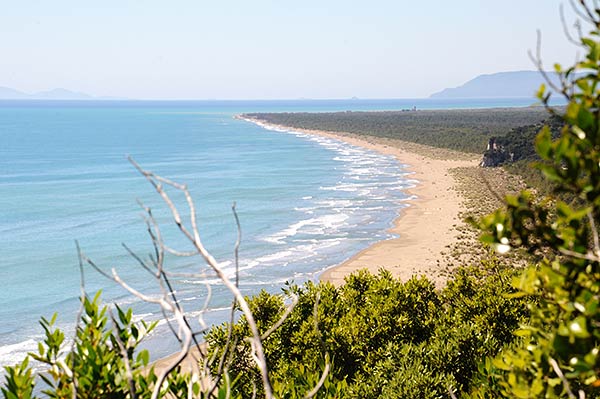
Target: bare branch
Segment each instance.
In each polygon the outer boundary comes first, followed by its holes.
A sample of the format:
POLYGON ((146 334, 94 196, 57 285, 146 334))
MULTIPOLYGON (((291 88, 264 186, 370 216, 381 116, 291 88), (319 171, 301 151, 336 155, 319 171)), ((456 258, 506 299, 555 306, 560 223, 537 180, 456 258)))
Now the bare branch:
POLYGON ((283 314, 278 321, 261 336, 261 338, 264 342, 274 331, 280 327, 287 318, 297 304, 299 299, 297 295, 291 292, 290 294, 292 301, 289 306, 287 306, 283 314))
MULTIPOLYGON (((167 377, 185 358, 188 355, 192 339, 191 330, 183 328, 184 337, 182 345, 181 350, 173 360, 170 365, 160 372, 151 399, 157 399, 160 393, 161 388, 167 377)), ((182 313, 177 310, 175 312, 175 316, 177 320, 177 323, 180 327, 186 324, 182 313)))
POLYGON ((121 243, 122 247, 127 251, 129 255, 135 259, 142 267, 152 275, 156 277, 156 273, 132 250, 124 243, 121 243))
POLYGON ((81 253, 80 257, 81 255, 82 260, 91 266, 100 274, 110 280, 114 281, 114 278, 107 273, 105 272, 83 253, 81 253))
POLYGON ((315 299, 315 303, 313 308, 314 326, 316 332, 320 342, 322 349, 325 354, 325 366, 322 374, 319 380, 313 389, 305 395, 305 399, 310 399, 315 396, 324 383, 327 376, 330 370, 329 354, 326 348, 320 331, 318 325, 318 307, 320 300, 320 291, 318 291, 315 299))
POLYGON ((176 256, 181 257, 189 257, 196 256, 198 252, 194 251, 190 251, 186 252, 175 250, 165 245, 162 247, 166 250, 165 251, 170 253, 176 256))
POLYGON ((132 398, 135 399, 137 398, 136 390, 128 354, 124 344, 120 336, 120 332, 118 328, 118 324, 111 309, 110 308, 109 313, 112 322, 112 326, 118 347, 119 347, 120 354, 123 360, 124 364, 130 392, 132 398))
POLYGON ((236 274, 236 279, 235 283, 236 287, 239 287, 239 249, 242 237, 242 233, 241 226, 238 215, 236 209, 236 204, 235 201, 232 205, 232 210, 235 220, 237 228, 237 237, 236 242, 234 248, 234 253, 236 274))
POLYGON ((577 399, 577 398, 574 394, 571 389, 568 381, 565 377, 560 368, 558 364, 553 358, 549 358, 549 362, 552 367, 554 371, 560 379, 561 380, 570 399, 577 399))
MULTIPOLYGON (((233 353, 233 347, 231 344, 232 334, 235 312, 236 301, 235 297, 231 306, 230 319, 227 328, 227 336, 225 344, 223 348, 223 352, 220 358, 217 370, 217 376, 211 388, 208 392, 208 396, 212 395, 214 391, 217 387, 220 381, 220 379, 226 365, 226 361, 230 352, 233 353)), ((232 212, 236 222, 238 234, 234 248, 235 272, 236 281, 235 282, 236 287, 239 287, 239 248, 241 241, 241 227, 236 210, 236 205, 235 201, 232 205, 232 212)))
POLYGON ((598 232, 592 211, 590 210, 587 214, 588 219, 590 224, 590 228, 592 233, 594 247, 593 249, 593 253, 598 257, 600 257, 600 242, 598 234, 598 232))
POLYGON ((133 295, 142 300, 146 302, 159 304, 169 311, 174 311, 175 307, 171 303, 167 301, 165 297, 157 298, 153 298, 149 296, 144 294, 128 285, 126 282, 121 279, 117 272, 115 268, 112 268, 112 280, 116 282, 133 295))
POLYGON ((325 365, 325 367, 320 379, 313 389, 306 394, 304 398, 306 399, 310 399, 314 397, 318 392, 323 385, 330 371, 330 364, 328 361, 325 365))
MULTIPOLYGON (((267 363, 259 332, 248 304, 238 287, 231 281, 223 271, 214 257, 206 249, 201 241, 196 222, 195 207, 191 196, 186 186, 158 176, 141 168, 131 157, 128 158, 134 166, 150 183, 165 202, 171 211, 175 223, 179 229, 190 241, 209 266, 214 270, 218 277, 233 295, 245 316, 252 335, 251 340, 252 356, 261 373, 266 398, 269 399, 273 397, 272 389, 267 368, 267 363), (161 183, 167 184, 179 190, 184 194, 190 213, 191 232, 183 225, 179 211, 163 187, 161 183)), ((131 290, 123 281, 121 285, 131 290)))
POLYGON ((582 6, 585 12, 580 11, 579 7, 575 4, 574 0, 569 0, 569 2, 574 12, 582 19, 587 22, 591 23, 595 25, 596 23, 595 19, 588 6, 583 0, 579 0, 580 5, 582 6))
MULTIPOLYGON (((552 81, 547 73, 544 69, 541 54, 541 31, 537 30, 536 56, 534 56, 531 51, 528 51, 528 55, 531 60, 534 64, 544 79, 548 86, 556 92, 561 93, 568 101, 569 99, 566 87, 559 87, 552 81)), ((546 106, 547 104, 548 97, 545 102, 546 106)), ((562 83, 562 77, 561 80, 562 83)))
MULTIPOLYGON (((86 296, 85 283, 85 279, 83 265, 82 253, 78 241, 75 241, 78 257, 78 262, 80 274, 80 303, 78 311, 76 317, 75 332, 71 346, 71 353, 74 353, 77 340, 77 334, 79 327, 80 322, 84 308, 84 303, 86 296)), ((77 384, 77 377, 76 373, 73 373, 73 393, 72 398, 77 399, 77 393, 78 389, 77 384)), ((72 362, 71 366, 72 370, 75 370, 76 364, 76 356, 72 356, 72 362)))
POLYGON ((562 254, 576 258, 580 259, 587 260, 594 262, 600 262, 600 256, 597 255, 593 253, 589 253, 583 254, 577 252, 562 248, 558 249, 562 254))
POLYGON ((596 15, 595 16, 593 11, 586 2, 585 0, 580 0, 580 3, 584 10, 589 22, 597 26, 598 27, 599 25, 599 21, 597 16, 596 15))
MULTIPOLYGON (((574 39, 571 34, 567 24, 566 17, 564 11, 564 7, 562 3, 559 8, 561 23, 565 37, 567 38, 567 40, 576 46, 581 46, 581 42, 574 39)), ((578 25, 579 24, 576 24, 576 30, 578 25)))
MULTIPOLYGON (((214 270, 217 276, 230 291, 239 305, 246 318, 252 334, 251 340, 252 356, 261 373, 266 398, 269 399, 273 397, 271 385, 267 369, 267 364, 259 332, 250 309, 246 301, 238 287, 233 283, 223 271, 214 257, 206 249, 201 241, 197 226, 194 203, 186 186, 158 176, 141 168, 131 157, 128 158, 134 166, 152 185, 169 208, 176 224, 179 229, 188 239, 210 267, 214 270), (180 213, 171 199, 164 189, 162 184, 167 184, 177 189, 183 193, 186 199, 190 214, 191 232, 185 227, 181 219, 180 213)), ((120 284, 131 292, 136 292, 121 280, 120 284)), ((113 276, 118 277, 113 270, 113 276)))

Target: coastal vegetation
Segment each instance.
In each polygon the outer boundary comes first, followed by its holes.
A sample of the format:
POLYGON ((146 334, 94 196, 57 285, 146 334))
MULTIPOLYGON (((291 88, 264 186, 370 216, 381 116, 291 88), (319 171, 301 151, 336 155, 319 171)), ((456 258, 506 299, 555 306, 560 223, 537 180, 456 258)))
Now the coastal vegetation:
MULTIPOLYGON (((148 352, 136 348, 154 325, 135 321, 130 311, 101 306, 98 294, 91 299, 82 291, 82 307, 73 343, 65 346, 65 333, 53 327, 54 318, 41 322, 45 337, 31 357, 48 367, 40 373, 46 397, 134 398, 159 397, 260 397, 471 398, 583 398, 600 396, 600 146, 600 10, 593 10, 582 0, 579 9, 592 23, 592 33, 578 41, 586 57, 571 68, 555 67, 562 85, 553 89, 569 102, 563 113, 549 106, 550 95, 543 86, 538 97, 561 124, 558 136, 546 125, 535 137, 535 148, 541 160, 536 166, 553 185, 553 190, 540 194, 529 191, 507 196, 503 207, 483 217, 473 217, 472 223, 483 232, 482 241, 496 252, 484 252, 479 263, 457 268, 444 289, 438 291, 428 279, 416 277, 402 283, 383 270, 377 275, 360 272, 347 277, 345 285, 337 288, 328 283, 287 284, 280 296, 263 292, 251 298, 241 296, 236 284, 226 277, 202 245, 196 229, 193 208, 186 187, 136 167, 170 207, 177 226, 235 296, 234 309, 241 311, 238 318, 205 331, 208 350, 197 359, 202 374, 191 374, 180 368, 181 356, 163 371, 154 370, 148 361, 148 352), (186 224, 163 187, 167 186, 185 194, 190 210, 190 225, 186 224), (521 250, 533 255, 524 269, 501 255, 521 250), (572 199, 567 203, 553 193, 561 193, 572 199)), ((8 367, 2 392, 5 398, 32 398, 41 395, 28 358, 14 367, 8 367)), ((174 314, 182 341, 182 355, 187 354, 191 340, 189 325, 168 287, 160 301, 128 289, 144 300, 153 301, 174 314)), ((163 262, 164 249, 152 214, 148 210, 149 227, 157 253, 148 267, 159 284, 169 285, 163 262)), ((105 276, 127 287, 115 274, 105 276)), ((95 265, 80 253, 82 264, 95 265)))
POLYGON ((513 128, 540 123, 549 117, 546 111, 541 105, 536 107, 484 109, 452 110, 385 111, 316 113, 249 113, 244 116, 271 124, 280 125, 302 129, 349 133, 410 142, 478 154, 483 153, 491 137, 504 136, 513 128))

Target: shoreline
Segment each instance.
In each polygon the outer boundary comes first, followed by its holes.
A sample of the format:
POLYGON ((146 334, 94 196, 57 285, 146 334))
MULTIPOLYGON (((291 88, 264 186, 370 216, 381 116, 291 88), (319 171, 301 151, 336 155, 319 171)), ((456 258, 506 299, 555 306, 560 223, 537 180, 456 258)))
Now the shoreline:
MULTIPOLYGON (((456 189, 457 181, 449 171, 454 168, 478 166, 479 160, 477 155, 464 153, 395 140, 338 132, 301 129, 281 125, 269 124, 262 121, 238 115, 234 117, 264 127, 324 136, 365 148, 387 155, 392 155, 401 163, 407 165, 406 169, 417 183, 406 191, 409 197, 406 201, 410 206, 401 209, 393 222, 393 226, 387 230, 399 237, 377 242, 362 250, 340 264, 328 268, 320 274, 319 280, 332 283, 336 286, 343 285, 345 277, 358 270, 365 269, 376 274, 381 267, 389 270, 393 276, 405 281, 414 276, 426 275, 439 288, 443 288, 448 277, 442 274, 444 256, 443 252, 457 239, 459 232, 455 227, 463 223, 459 215, 466 210, 463 197, 456 189)), ((179 353, 171 355, 153 362, 156 372, 164 370, 179 353)), ((188 355, 183 363, 184 370, 192 371, 195 367, 194 355, 188 355)))
POLYGON ((411 172, 411 178, 417 181, 415 186, 406 191, 411 197, 406 201, 410 206, 401 209, 389 231, 399 237, 377 242, 341 263, 325 270, 320 276, 319 280, 330 282, 336 286, 342 285, 345 277, 358 270, 365 269, 372 273, 376 273, 382 268, 388 270, 393 276, 405 281, 414 276, 426 275, 440 289, 446 282, 443 267, 444 252, 455 242, 459 234, 456 227, 463 223, 459 215, 466 210, 463 204, 464 198, 456 191, 457 180, 449 173, 452 168, 477 166, 480 159, 477 155, 430 147, 396 140, 339 132, 301 129, 285 126, 266 123, 260 120, 239 115, 235 117, 268 128, 287 130, 328 137, 394 157, 401 163, 407 165, 407 171, 411 172))

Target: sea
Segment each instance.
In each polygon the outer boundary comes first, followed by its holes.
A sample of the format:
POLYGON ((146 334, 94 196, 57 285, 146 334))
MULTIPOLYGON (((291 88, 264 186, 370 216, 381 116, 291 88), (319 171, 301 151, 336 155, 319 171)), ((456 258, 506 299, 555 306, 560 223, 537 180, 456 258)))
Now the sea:
MULTIPOLYGON (((291 130, 271 129, 234 118, 238 113, 253 112, 335 111, 474 108, 529 106, 535 101, 528 99, 433 100, 429 99, 375 100, 230 101, 0 101, 0 366, 13 365, 36 348, 43 335, 39 319, 58 313, 56 325, 67 333, 67 341, 73 335, 82 283, 76 241, 84 254, 108 275, 114 271, 132 287, 155 299, 161 295, 160 285, 130 252, 146 263, 155 250, 147 228, 144 209, 150 208, 166 245, 181 252, 191 251, 190 244, 175 226, 168 207, 145 178, 126 160, 129 155, 145 169, 187 186, 195 204, 199 231, 204 244, 230 278, 236 279, 235 243, 241 231, 237 264, 240 290, 247 296, 264 290, 280 294, 287 285, 316 280, 324 270, 340 263, 375 242, 393 237, 387 230, 407 205, 407 189, 415 184, 406 165, 391 157, 328 138, 312 136, 291 130), (234 203, 240 225, 239 231, 232 209, 234 203)), ((198 256, 182 257, 166 254, 164 266, 170 273, 177 297, 198 331, 202 329, 201 321, 209 325, 226 321, 232 297, 198 256)), ((91 295, 100 290, 104 303, 133 308, 138 320, 163 320, 159 307, 143 302, 86 264, 84 268, 84 289, 91 295)), ((144 344, 151 348, 154 360, 178 350, 178 345, 164 319, 144 344)), ((189 227, 189 210, 182 193, 172 189, 168 192, 189 227)))

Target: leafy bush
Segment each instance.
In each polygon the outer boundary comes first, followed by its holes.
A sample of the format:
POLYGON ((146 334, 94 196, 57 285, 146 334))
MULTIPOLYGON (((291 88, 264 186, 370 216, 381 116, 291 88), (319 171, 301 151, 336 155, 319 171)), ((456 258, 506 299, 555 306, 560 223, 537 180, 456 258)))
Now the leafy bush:
MULTIPOLYGON (((499 352, 502 347, 514 339, 512 332, 527 315, 525 299, 509 299, 503 295, 510 287, 511 276, 517 272, 502 267, 496 259, 481 267, 461 269, 445 290, 438 292, 429 280, 415 278, 403 283, 382 270, 376 277, 364 271, 348 276, 345 285, 336 288, 326 283, 287 286, 284 294, 295 294, 299 301, 284 322, 263 342, 275 386, 288 393, 293 385, 296 392, 305 393, 314 386, 329 359, 333 365, 327 379, 328 392, 338 392, 332 396, 320 391, 319 397, 355 397, 368 398, 391 397, 419 397, 428 398, 447 397, 449 386, 458 391, 468 390, 482 360, 499 352)), ((250 397, 254 386, 260 386, 260 378, 249 359, 250 347, 242 340, 248 333, 243 317, 232 327, 231 338, 238 342, 229 373, 239 381, 236 392, 243 397, 250 397)), ((263 334, 286 312, 283 298, 263 292, 248 300, 252 309, 262 309, 255 316, 263 334)), ((219 352, 228 338, 230 325, 224 324, 211 330, 206 337, 210 347, 219 352)))
MULTIPOLYGON (((83 298, 81 322, 77 327, 75 339, 70 349, 65 351, 65 333, 54 327, 56 314, 49 320, 42 318, 41 325, 45 333, 45 340, 38 345, 38 352, 29 356, 41 363, 45 371, 39 375, 46 387, 42 392, 51 398, 60 398, 75 397, 79 398, 120 397, 128 397, 133 392, 144 392, 153 381, 149 374, 141 372, 148 366, 149 354, 145 349, 135 354, 136 348, 143 338, 154 328, 155 324, 133 323, 131 310, 125 312, 117 307, 118 319, 111 316, 113 325, 109 325, 108 307, 100 307, 100 292, 93 299, 83 298)), ((31 397, 36 383, 27 357, 20 365, 7 368, 6 387, 1 390, 6 398, 22 398, 31 397)))
MULTIPOLYGON (((488 368, 489 374, 494 376, 506 397, 526 398, 537 397, 572 397, 589 395, 600 396, 600 327, 600 244, 598 238, 598 223, 600 215, 600 70, 600 10, 594 10, 581 1, 580 8, 594 24, 589 37, 580 37, 580 46, 587 52, 584 60, 565 70, 559 65, 555 65, 564 86, 560 91, 569 102, 564 114, 558 115, 564 124, 559 138, 553 139, 549 128, 544 128, 535 139, 537 152, 545 162, 537 166, 549 180, 556 184, 556 190, 575 199, 569 204, 553 197, 540 201, 527 192, 507 199, 507 207, 483 219, 482 225, 487 232, 484 238, 502 251, 509 251, 512 247, 523 246, 529 250, 542 252, 545 256, 542 262, 524 272, 515 282, 520 294, 536 297, 535 305, 531 305, 531 319, 516 333, 524 338, 513 348, 505 350, 488 368)), ((550 96, 542 86, 539 94, 541 100, 547 103, 550 96)))

